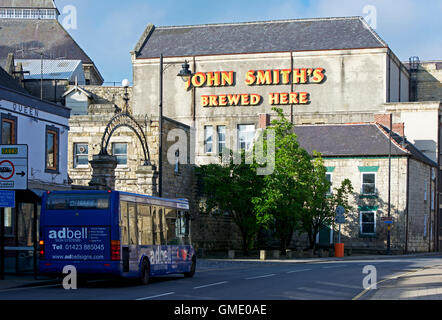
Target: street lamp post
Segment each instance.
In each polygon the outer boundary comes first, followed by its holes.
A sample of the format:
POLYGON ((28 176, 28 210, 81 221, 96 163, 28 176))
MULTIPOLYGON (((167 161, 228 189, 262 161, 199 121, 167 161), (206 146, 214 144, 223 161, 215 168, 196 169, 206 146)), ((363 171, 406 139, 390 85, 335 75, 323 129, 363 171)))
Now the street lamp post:
MULTIPOLYGON (((158 193, 159 197, 162 197, 162 172, 163 146, 163 137, 162 133, 163 121, 163 73, 164 71, 163 54, 160 54, 159 75, 159 157, 158 170, 159 180, 158 193)), ((182 68, 177 76, 182 78, 189 77, 193 74, 191 72, 189 69, 189 65, 186 60, 182 66, 182 68)), ((168 65, 179 63, 183 62, 169 62, 168 65)))
MULTIPOLYGON (((388 162, 389 160, 388 167, 388 218, 392 217, 391 216, 391 166, 392 140, 391 142, 392 136, 392 114, 390 114, 389 127, 389 149, 388 162)), ((390 234, 391 224, 387 224, 387 255, 391 254, 390 253, 391 239, 390 240, 391 235, 390 234)))

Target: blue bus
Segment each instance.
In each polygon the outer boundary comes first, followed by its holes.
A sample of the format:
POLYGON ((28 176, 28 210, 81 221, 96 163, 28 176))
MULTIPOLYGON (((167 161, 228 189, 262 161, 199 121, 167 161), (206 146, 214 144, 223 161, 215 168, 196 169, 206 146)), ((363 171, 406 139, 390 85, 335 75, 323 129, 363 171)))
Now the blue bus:
POLYGON ((46 275, 61 275, 65 266, 70 265, 75 267, 78 275, 120 276, 126 278, 139 278, 142 284, 147 284, 151 276, 170 274, 182 274, 186 277, 193 277, 196 266, 196 256, 194 248, 190 244, 189 205, 187 199, 168 199, 117 191, 100 191, 62 191, 48 192, 43 195, 40 219, 40 246, 39 273, 46 275))

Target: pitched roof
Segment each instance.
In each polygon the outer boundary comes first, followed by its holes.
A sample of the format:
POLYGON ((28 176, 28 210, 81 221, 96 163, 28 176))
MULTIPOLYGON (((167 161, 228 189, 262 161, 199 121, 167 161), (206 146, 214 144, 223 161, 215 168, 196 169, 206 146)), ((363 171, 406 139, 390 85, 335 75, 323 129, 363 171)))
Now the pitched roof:
POLYGON ((56 6, 53 0, 2 0, 0 4, 0 7, 9 8, 32 8, 51 9, 56 8, 56 6))
POLYGON ((6 58, 9 53, 14 53, 15 59, 40 59, 40 52, 43 52, 46 58, 54 59, 61 58, 69 60, 80 60, 85 64, 94 64, 89 57, 73 39, 57 20, 28 20, 6 19, 0 19, 0 66, 4 66, 6 58))
MULTIPOLYGON (((75 81, 76 76, 78 82, 84 84, 85 82, 84 73, 82 63, 80 60, 49 60, 43 59, 43 79, 51 79, 75 81)), ((28 71, 31 73, 24 75, 25 80, 34 79, 41 79, 41 67, 42 67, 40 59, 15 59, 15 64, 21 63, 24 71, 28 71)))
POLYGON ((0 87, 2 87, 10 89, 16 91, 20 93, 29 94, 24 88, 19 85, 18 81, 10 76, 4 69, 0 67, 0 87))
MULTIPOLYGON (((311 153, 315 150, 321 153, 323 157, 343 157, 354 156, 358 157, 371 156, 388 156, 389 152, 389 133, 388 129, 378 124, 368 124, 340 124, 318 125, 304 125, 296 126, 294 130, 301 146, 311 153)), ((395 133, 392 133, 392 144, 391 155, 396 156, 409 156, 433 166, 437 166, 437 164, 428 158, 411 143, 395 133)))
POLYGON ((186 26, 160 27, 148 26, 134 50, 138 58, 152 58, 159 57, 161 53, 165 56, 183 56, 225 54, 256 53, 298 51, 369 48, 387 47, 387 45, 365 21, 362 17, 347 17, 343 18, 325 18, 239 23, 186 26))

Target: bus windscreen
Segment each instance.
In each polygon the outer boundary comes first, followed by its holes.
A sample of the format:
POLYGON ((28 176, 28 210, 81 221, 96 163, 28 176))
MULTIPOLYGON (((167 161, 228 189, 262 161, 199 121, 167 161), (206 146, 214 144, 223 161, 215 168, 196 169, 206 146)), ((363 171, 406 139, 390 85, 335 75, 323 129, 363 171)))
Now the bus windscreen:
POLYGON ((46 206, 47 204, 46 210, 95 210, 108 209, 110 201, 110 194, 88 194, 56 193, 52 193, 48 195, 46 206))

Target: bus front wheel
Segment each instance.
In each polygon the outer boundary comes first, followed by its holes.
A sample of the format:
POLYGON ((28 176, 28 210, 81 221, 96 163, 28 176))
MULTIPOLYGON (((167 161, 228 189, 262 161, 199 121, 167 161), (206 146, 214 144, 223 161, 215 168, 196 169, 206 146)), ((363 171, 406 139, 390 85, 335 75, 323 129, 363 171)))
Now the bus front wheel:
POLYGON ((192 258, 192 262, 190 272, 183 273, 185 274, 183 275, 187 278, 193 277, 195 273, 196 267, 196 258, 194 255, 192 258))
POLYGON ((140 278, 141 284, 146 285, 149 283, 150 277, 150 266, 148 261, 146 260, 144 260, 141 267, 141 276, 140 278))

